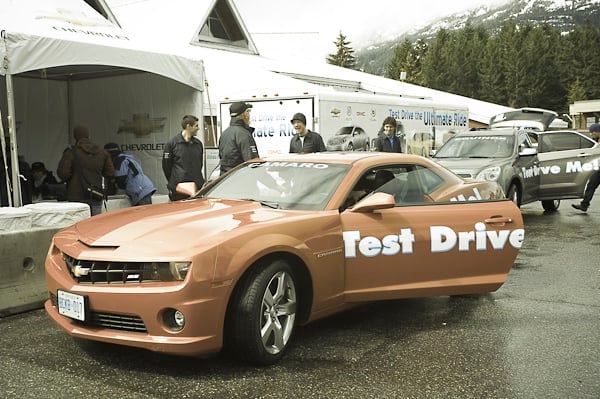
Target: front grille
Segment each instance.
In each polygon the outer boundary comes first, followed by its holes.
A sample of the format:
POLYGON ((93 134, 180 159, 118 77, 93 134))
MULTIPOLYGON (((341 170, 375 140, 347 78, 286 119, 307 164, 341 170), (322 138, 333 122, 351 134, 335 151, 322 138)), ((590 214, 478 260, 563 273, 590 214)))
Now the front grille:
POLYGON ((115 283, 119 284, 147 282, 172 281, 173 277, 169 270, 169 264, 164 262, 113 262, 101 261, 79 260, 65 254, 63 254, 63 258, 71 275, 77 283, 88 284, 108 284, 115 283))
MULTIPOLYGON (((143 333, 147 333, 147 330, 143 321, 139 316, 95 312, 91 311, 89 321, 83 322, 74 319, 75 322, 91 327, 97 327, 110 329, 129 332, 143 333)), ((50 300, 55 308, 57 305, 57 296, 53 293, 49 293, 50 300)))
POLYGON ((472 178, 472 175, 467 173, 458 173, 458 177, 459 176, 463 178, 472 178))

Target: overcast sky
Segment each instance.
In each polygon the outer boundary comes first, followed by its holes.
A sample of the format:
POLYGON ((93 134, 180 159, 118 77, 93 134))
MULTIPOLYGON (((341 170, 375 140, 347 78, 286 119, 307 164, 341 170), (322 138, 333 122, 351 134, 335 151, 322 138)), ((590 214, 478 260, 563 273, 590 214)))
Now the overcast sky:
POLYGON ((335 51, 334 42, 340 31, 352 42, 351 46, 356 49, 375 41, 388 38, 392 35, 423 26, 439 18, 482 5, 495 5, 505 3, 509 0, 343 0, 234 0, 237 7, 261 54, 267 56, 287 54, 294 57, 305 57, 313 59, 324 59, 326 55, 335 51))

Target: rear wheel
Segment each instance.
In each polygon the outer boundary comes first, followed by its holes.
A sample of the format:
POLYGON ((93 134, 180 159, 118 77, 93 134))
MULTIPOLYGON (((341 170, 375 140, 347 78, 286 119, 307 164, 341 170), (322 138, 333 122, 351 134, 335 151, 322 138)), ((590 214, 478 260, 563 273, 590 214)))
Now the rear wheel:
POLYGON ((541 202, 544 209, 546 211, 552 212, 557 211, 560 205, 560 200, 543 200, 541 202))
POLYGON ((271 263, 265 268, 257 268, 244 277, 233 299, 228 314, 227 332, 233 352, 242 356, 255 365, 268 365, 276 363, 283 355, 287 348, 294 331, 297 306, 297 298, 296 279, 290 266, 282 260, 278 260, 271 263))
POLYGON ((509 199, 519 207, 520 207, 521 203, 521 195, 520 190, 517 184, 513 183, 510 184, 506 197, 509 199))

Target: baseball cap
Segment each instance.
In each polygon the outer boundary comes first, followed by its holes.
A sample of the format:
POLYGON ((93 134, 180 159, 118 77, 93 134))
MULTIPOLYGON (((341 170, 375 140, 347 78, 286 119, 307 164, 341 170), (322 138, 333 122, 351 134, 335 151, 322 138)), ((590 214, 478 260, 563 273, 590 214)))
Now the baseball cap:
POLYGON ((230 111, 230 116, 233 117, 239 116, 247 110, 252 108, 252 105, 248 103, 242 102, 236 102, 232 104, 231 104, 229 109, 230 111))

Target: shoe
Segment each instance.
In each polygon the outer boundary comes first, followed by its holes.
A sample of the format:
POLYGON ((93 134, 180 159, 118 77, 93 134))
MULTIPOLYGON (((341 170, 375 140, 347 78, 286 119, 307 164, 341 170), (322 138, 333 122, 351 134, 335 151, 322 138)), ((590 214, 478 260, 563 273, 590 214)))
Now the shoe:
POLYGON ((579 204, 572 204, 572 207, 578 210, 585 212, 587 211, 587 207, 583 206, 579 204))

